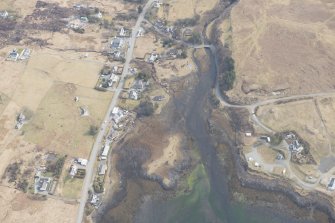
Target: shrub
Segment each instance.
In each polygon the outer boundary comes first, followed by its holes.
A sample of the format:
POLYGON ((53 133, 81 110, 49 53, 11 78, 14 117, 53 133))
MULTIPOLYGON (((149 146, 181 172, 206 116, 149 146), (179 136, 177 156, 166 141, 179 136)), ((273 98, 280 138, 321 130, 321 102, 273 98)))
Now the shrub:
POLYGON ((148 81, 150 78, 150 74, 142 72, 141 72, 137 74, 137 79, 142 79, 140 80, 148 81))
POLYGON ((58 178, 60 175, 62 171, 63 165, 64 167, 65 159, 66 157, 64 156, 60 158, 59 158, 56 163, 55 168, 53 175, 53 176, 58 178))
POLYGON ((88 133, 89 135, 94 136, 98 133, 98 127, 94 125, 91 125, 88 133))
POLYGON ((104 191, 104 179, 102 177, 98 176, 95 180, 93 184, 93 188, 96 194, 97 193, 103 193, 104 191))
POLYGON ((47 172, 51 172, 53 176, 53 177, 58 178, 60 175, 62 171, 63 166, 65 162, 66 157, 64 156, 59 158, 58 158, 56 162, 53 161, 49 162, 46 168, 47 172))
POLYGON ((144 8, 140 5, 141 6, 138 6, 137 10, 139 14, 142 13, 143 9, 144 8))
POLYGON ((18 162, 14 162, 16 163, 9 164, 6 169, 5 172, 6 173, 5 176, 9 177, 8 182, 12 182, 16 181, 17 177, 17 176, 20 172, 20 164, 18 162))
POLYGON ((210 96, 210 102, 214 108, 218 108, 220 103, 219 99, 216 97, 214 93, 211 93, 210 96))
POLYGON ((223 62, 223 73, 219 74, 218 78, 219 84, 221 91, 224 91, 229 90, 233 88, 234 82, 236 77, 235 72, 235 65, 234 61, 231 57, 227 57, 223 62))
POLYGON ((82 34, 85 33, 85 29, 81 28, 76 28, 72 30, 74 31, 74 32, 82 34))
POLYGON ((198 15, 194 16, 196 17, 190 18, 180 19, 175 22, 174 24, 175 26, 190 27, 195 26, 200 18, 200 16, 198 15))
POLYGON ((136 112, 138 117, 147 116, 151 116, 154 112, 154 106, 152 102, 148 101, 143 101, 145 102, 141 102, 137 108, 135 110, 136 112))
POLYGON ((193 32, 191 37, 188 38, 187 41, 188 42, 195 45, 197 44, 201 44, 202 41, 201 34, 197 32, 193 32))
POLYGON ((28 186, 28 182, 25 178, 24 180, 21 180, 17 183, 16 188, 24 192, 25 193, 27 192, 28 186))
POLYGON ((173 43, 173 40, 169 39, 164 39, 162 44, 164 48, 165 47, 169 47, 168 48, 172 47, 173 43))

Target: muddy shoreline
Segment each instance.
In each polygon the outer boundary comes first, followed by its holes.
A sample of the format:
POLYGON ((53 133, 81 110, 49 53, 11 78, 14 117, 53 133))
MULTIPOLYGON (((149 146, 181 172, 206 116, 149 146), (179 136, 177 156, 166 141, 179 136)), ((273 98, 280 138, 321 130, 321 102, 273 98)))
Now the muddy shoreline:
MULTIPOLYGON (((242 159, 242 155, 240 149, 233 149, 237 147, 230 142, 230 148, 232 156, 234 160, 236 170, 236 174, 241 184, 241 186, 250 188, 256 190, 260 191, 266 190, 271 192, 283 194, 293 201, 298 207, 303 208, 313 207, 329 216, 331 222, 335 222, 335 214, 333 206, 326 197, 326 196, 317 192, 312 192, 305 196, 300 195, 291 185, 291 182, 279 179, 275 179, 269 180, 264 178, 260 176, 253 175, 248 172, 248 166, 246 161, 242 159)), ((216 49, 220 49, 224 46, 219 46, 216 44, 216 49)), ((220 65, 220 59, 218 58, 219 63, 220 65)))
MULTIPOLYGON (((283 179, 273 179, 269 180, 263 177, 250 174, 248 171, 248 166, 246 161, 244 160, 240 150, 237 145, 233 145, 230 139, 226 138, 225 142, 229 144, 229 149, 233 159, 233 165, 234 171, 242 187, 249 188, 261 192, 265 190, 270 192, 283 194, 296 204, 299 208, 309 208, 313 207, 329 216, 329 222, 335 222, 335 214, 334 207, 327 198, 326 195, 316 192, 312 192, 305 196, 300 195, 291 185, 291 182, 286 181, 283 179)), ((218 30, 218 25, 225 18, 226 9, 224 9, 222 15, 211 20, 214 24, 213 30, 209 38, 205 38, 207 42, 212 43, 215 47, 216 52, 213 52, 209 49, 211 55, 210 58, 212 58, 211 63, 215 65, 216 79, 217 80, 218 73, 223 71, 219 64, 223 64, 223 59, 231 53, 222 44, 217 33, 214 32, 218 30)), ((224 94, 223 96, 229 103, 238 104, 224 94)), ((205 35, 208 23, 205 24, 203 32, 205 35)), ((232 7, 239 2, 237 1, 231 5, 228 13, 230 13, 231 7, 232 7)))
MULTIPOLYGON (((269 180, 263 177, 253 175, 248 172, 247 164, 243 158, 238 146, 228 137, 227 132, 223 132, 220 142, 224 144, 228 147, 228 158, 231 158, 231 164, 228 171, 218 156, 217 147, 217 143, 209 133, 207 127, 207 121, 210 117, 211 109, 207 107, 208 103, 208 97, 215 84, 217 73, 221 69, 215 66, 215 54, 206 49, 210 67, 210 71, 206 74, 198 74, 198 79, 206 83, 197 83, 192 90, 183 92, 180 98, 178 97, 172 99, 175 106, 176 112, 181 113, 185 120, 185 128, 188 136, 195 140, 201 154, 202 160, 206 168, 211 183, 210 188, 219 198, 216 205, 225 214, 226 222, 231 223, 236 221, 230 212, 231 208, 231 201, 232 193, 236 191, 231 186, 227 175, 232 175, 229 177, 237 177, 236 181, 241 187, 251 189, 255 192, 261 194, 268 192, 273 193, 274 197, 280 195, 284 196, 294 203, 296 208, 314 208, 324 213, 329 216, 329 222, 335 222, 335 214, 331 204, 321 193, 309 193, 308 196, 302 196, 296 192, 289 182, 281 179, 275 179, 269 180)), ((113 220, 107 221, 108 216, 107 212, 111 211, 115 207, 121 204, 127 195, 127 179, 123 179, 124 184, 119 194, 109 199, 105 207, 99 211, 97 222, 101 222, 101 218, 106 215, 103 222, 114 222, 113 220)), ((139 176, 140 179, 158 183, 167 193, 176 187, 167 188, 162 182, 162 178, 151 177, 147 176, 145 172, 139 176)), ((216 48, 220 55, 219 61, 226 56, 220 54, 225 51, 223 46, 219 44, 216 38, 212 36, 209 42, 215 43, 216 48)), ((139 205, 138 210, 143 206, 148 205, 147 212, 156 207, 156 203, 142 195, 147 198, 139 205)), ((281 215, 285 215, 285 211, 276 212, 275 208, 268 210, 261 210, 262 204, 257 209, 257 213, 262 214, 269 211, 274 216, 281 215)), ((154 222, 163 216, 151 216, 153 213, 135 213, 143 219, 150 218, 154 222)), ((281 222, 298 222, 294 219, 298 216, 290 216, 285 216, 281 222)), ((193 58, 200 71, 200 62, 193 58)), ((251 200, 252 203, 257 204, 259 200, 251 200)), ((205 23, 205 30, 208 24, 209 23, 205 23)), ((155 194, 153 191, 153 198, 155 194)))

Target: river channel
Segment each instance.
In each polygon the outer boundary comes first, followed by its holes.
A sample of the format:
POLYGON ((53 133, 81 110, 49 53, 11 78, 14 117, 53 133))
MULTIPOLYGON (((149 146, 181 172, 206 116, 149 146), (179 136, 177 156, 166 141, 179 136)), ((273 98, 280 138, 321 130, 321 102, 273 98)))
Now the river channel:
MULTIPOLYGON (((206 50, 207 55, 210 59, 210 69, 209 73, 198 73, 199 80, 194 88, 186 91, 184 95, 174 99, 175 108, 178 113, 182 114, 185 120, 185 129, 188 135, 193 139, 195 144, 199 151, 202 165, 195 170, 194 185, 192 192, 187 195, 182 195, 174 199, 165 201, 156 201, 152 199, 147 200, 137 215, 136 222, 156 223, 171 222, 189 223, 190 222, 214 222, 237 223, 247 222, 262 223, 276 223, 281 222, 285 223, 308 222, 319 222, 313 220, 309 221, 296 219, 294 216, 286 216, 286 214, 278 211, 275 203, 271 208, 257 205, 248 205, 241 203, 231 201, 231 194, 235 189, 230 187, 228 175, 234 177, 234 173, 229 174, 229 170, 222 165, 222 160, 218 156, 215 147, 207 130, 207 120, 209 117, 209 109, 206 108, 206 101, 215 83, 216 77, 216 70, 214 57, 210 50, 206 50)), ((199 67, 202 65, 196 61, 199 67)))

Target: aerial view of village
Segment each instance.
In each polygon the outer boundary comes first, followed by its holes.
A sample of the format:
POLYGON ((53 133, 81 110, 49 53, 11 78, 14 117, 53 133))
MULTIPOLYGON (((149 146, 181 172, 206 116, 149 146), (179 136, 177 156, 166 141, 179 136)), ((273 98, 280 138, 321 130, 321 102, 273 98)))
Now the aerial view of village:
POLYGON ((0 0, 0 222, 9 223, 25 222, 40 223, 128 223, 190 223, 216 222, 231 223, 318 223, 335 222, 335 0, 0 0))

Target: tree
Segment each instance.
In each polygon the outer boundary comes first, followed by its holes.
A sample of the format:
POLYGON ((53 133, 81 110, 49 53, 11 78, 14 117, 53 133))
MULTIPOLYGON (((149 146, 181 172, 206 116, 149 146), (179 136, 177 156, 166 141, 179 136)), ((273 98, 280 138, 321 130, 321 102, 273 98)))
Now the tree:
POLYGON ((141 72, 137 74, 137 78, 142 80, 147 81, 150 79, 150 74, 142 72, 141 72))
POLYGON ((94 136, 98 133, 98 127, 94 125, 91 125, 89 131, 89 135, 94 136))
POLYGON ((187 53, 184 51, 183 50, 180 56, 180 57, 184 59, 187 58, 187 53))
POLYGON ((193 32, 191 37, 188 37, 190 38, 186 41, 188 42, 195 45, 197 44, 201 44, 202 40, 201 35, 199 32, 193 32))
POLYGON ((224 59, 223 64, 223 73, 218 76, 218 79, 220 87, 222 91, 229 90, 233 88, 233 85, 236 77, 235 70, 235 63, 233 59, 234 58, 228 57, 224 59))
POLYGON ((140 5, 141 6, 138 6, 137 10, 139 14, 142 13, 143 9, 144 8, 140 5))
POLYGON ((154 112, 154 106, 152 102, 148 101, 144 101, 143 103, 142 101, 136 109, 136 112, 138 117, 147 116, 151 116, 154 112))

